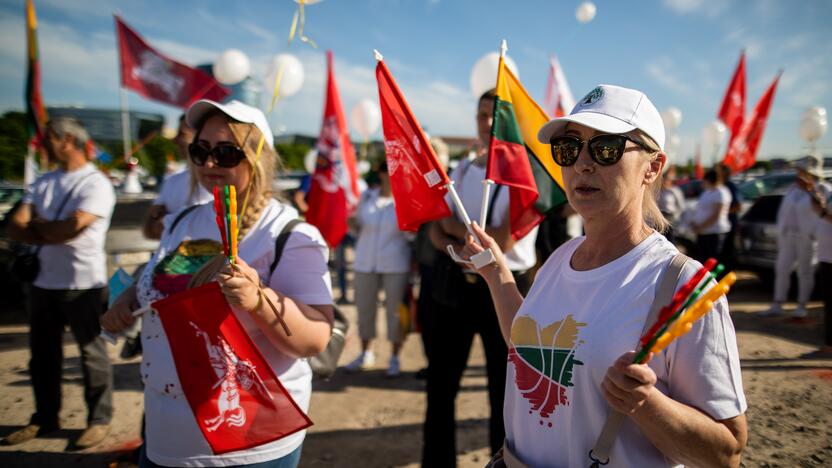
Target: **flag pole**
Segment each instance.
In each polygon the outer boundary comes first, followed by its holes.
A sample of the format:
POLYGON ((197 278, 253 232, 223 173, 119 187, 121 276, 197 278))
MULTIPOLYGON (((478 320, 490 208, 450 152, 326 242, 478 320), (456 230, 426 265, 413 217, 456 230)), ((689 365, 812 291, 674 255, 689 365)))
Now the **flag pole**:
MULTIPOLYGON (((483 185, 483 189, 480 212, 480 223, 484 226, 486 222, 489 208, 489 199, 491 188, 495 183, 493 180, 487 178, 482 181, 483 185)), ((500 47, 500 62, 499 60, 500 67, 504 62, 505 56, 507 49, 507 43, 505 39, 502 39, 500 47)), ((498 67, 498 82, 500 71, 498 67)), ((495 98, 495 111, 497 104, 495 98)), ((493 135, 493 128, 492 133, 493 135)))
POLYGON ((122 131, 123 143, 124 159, 126 163, 130 155, 130 150, 132 147, 131 137, 129 125, 129 119, 128 100, 126 88, 124 86, 120 86, 120 105, 121 109, 122 131))

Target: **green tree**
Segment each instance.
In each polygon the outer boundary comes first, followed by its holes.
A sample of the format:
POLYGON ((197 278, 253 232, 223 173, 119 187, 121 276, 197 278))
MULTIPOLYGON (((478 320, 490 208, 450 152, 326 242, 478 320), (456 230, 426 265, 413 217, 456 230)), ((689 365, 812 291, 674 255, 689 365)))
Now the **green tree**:
POLYGON ((27 150, 27 146, 28 136, 26 128, 26 115, 22 112, 11 111, 4 114, 0 118, 0 179, 7 180, 23 180, 24 160, 27 150))
POLYGON ((275 145, 275 148, 282 161, 285 170, 304 170, 304 158, 311 148, 310 146, 300 143, 294 143, 292 144, 279 144, 275 145))
POLYGON ((147 169, 150 173, 158 176, 164 174, 168 157, 176 155, 177 149, 173 141, 160 136, 156 136, 144 145, 142 149, 138 152, 138 156, 141 165, 147 169))

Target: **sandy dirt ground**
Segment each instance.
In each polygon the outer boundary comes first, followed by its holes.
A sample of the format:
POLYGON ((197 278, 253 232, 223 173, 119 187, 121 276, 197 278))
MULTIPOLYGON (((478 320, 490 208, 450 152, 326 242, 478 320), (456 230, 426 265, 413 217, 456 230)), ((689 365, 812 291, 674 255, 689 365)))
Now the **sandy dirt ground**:
MULTIPOLYGON (((741 275, 741 280, 729 297, 740 348, 744 386, 748 401, 749 441, 744 454, 743 466, 832 466, 832 360, 800 360, 800 355, 816 348, 822 341, 821 303, 811 303, 809 320, 798 322, 781 318, 763 318, 758 313, 766 308, 770 292, 750 275, 741 275)), ((404 345, 402 357, 403 376, 392 380, 383 376, 390 350, 383 340, 376 343, 377 369, 357 374, 338 373, 330 382, 315 382, 310 415, 315 424, 306 436, 301 467, 418 467, 422 442, 421 429, 425 409, 424 382, 413 377, 425 364, 419 335, 411 334, 404 345)), ((115 415, 111 433, 106 443, 86 451, 72 451, 72 442, 85 427, 86 410, 82 398, 82 385, 77 348, 68 332, 65 337, 63 386, 62 431, 16 446, 0 446, 0 467, 34 466, 111 467, 118 458, 139 444, 139 430, 142 411, 141 386, 138 373, 139 358, 127 361, 117 358, 119 348, 110 347, 115 373, 115 415)), ((0 328, 0 438, 27 423, 34 407, 27 365, 29 357, 26 320, 20 312, 4 311, 0 328)), ((486 441, 488 407, 481 346, 475 342, 457 403, 458 462, 460 467, 481 467, 488 460, 486 441)), ((353 326, 342 359, 343 364, 358 355, 359 341, 353 326)), ((347 305, 342 309, 354 320, 355 308, 347 305)))

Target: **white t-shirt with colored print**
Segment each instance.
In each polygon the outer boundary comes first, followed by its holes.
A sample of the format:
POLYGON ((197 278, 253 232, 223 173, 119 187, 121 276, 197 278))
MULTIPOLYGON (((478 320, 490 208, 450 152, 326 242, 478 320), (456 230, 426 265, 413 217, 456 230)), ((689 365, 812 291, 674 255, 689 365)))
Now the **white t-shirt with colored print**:
MULTIPOLYGON (((660 276, 678 250, 662 236, 654 232, 627 254, 601 267, 586 271, 576 271, 569 266, 573 253, 586 237, 572 239, 555 251, 540 270, 512 325, 504 409, 506 435, 510 448, 530 467, 585 467, 591 464, 587 454, 594 445, 607 416, 608 408, 600 387, 608 369, 622 354, 635 348, 654 298, 660 276)), ((674 342, 652 359, 649 365, 657 375, 657 389, 677 401, 699 409, 718 421, 741 415, 747 407, 742 387, 736 339, 726 300, 722 297, 711 312, 695 323, 691 331, 674 342)), ((631 420, 626 419, 612 449, 608 467, 650 467, 675 465, 658 451, 631 420)), ((700 263, 691 260, 687 262, 677 289, 694 274, 700 263)))
MULTIPOLYGON (((306 431, 300 431, 279 440, 249 449, 214 456, 183 393, 165 331, 157 314, 152 312, 144 315, 142 326, 143 359, 140 373, 145 384, 146 446, 148 458, 155 463, 167 466, 225 466, 258 463, 279 458, 293 452, 303 441, 306 431)), ((269 277, 269 269, 274 257, 275 240, 286 223, 299 216, 294 208, 272 200, 265 208, 260 218, 238 245, 239 256, 258 272, 260 279, 272 289, 301 302, 311 305, 332 304, 330 277, 327 266, 328 250, 325 242, 316 228, 305 223, 298 224, 289 237, 274 273, 269 277)), ((137 297, 143 307, 180 289, 205 261, 221 251, 221 242, 212 203, 198 206, 182 217, 171 233, 167 231, 175 215, 165 217, 165 230, 158 250, 144 270, 138 284, 137 297)), ((311 369, 306 359, 296 359, 277 350, 247 313, 234 310, 236 316, 280 381, 301 409, 308 413, 311 390, 311 369)))

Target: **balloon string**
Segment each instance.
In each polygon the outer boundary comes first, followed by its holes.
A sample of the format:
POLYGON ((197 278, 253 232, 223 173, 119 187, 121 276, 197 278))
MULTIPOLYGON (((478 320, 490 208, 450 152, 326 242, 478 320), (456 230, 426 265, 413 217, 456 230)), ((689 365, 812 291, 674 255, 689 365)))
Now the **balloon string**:
POLYGON ((306 0, 296 0, 298 4, 298 9, 294 14, 287 43, 291 44, 296 32, 301 41, 310 44, 313 48, 317 48, 317 44, 311 39, 304 34, 305 16, 305 10, 304 8, 306 0))
MULTIPOLYGON (((265 136, 262 131, 257 147, 254 162, 252 166, 253 172, 253 176, 252 180, 247 186, 240 213, 244 216, 245 215, 254 176, 257 177, 257 170, 256 170, 265 141, 265 136)), ((277 71, 273 88, 272 98, 266 114, 270 114, 273 110, 279 98, 279 91, 284 69, 284 63, 281 62, 277 71)))

